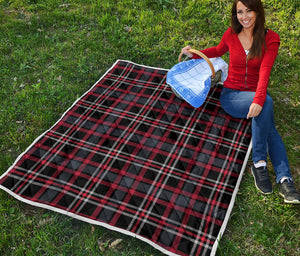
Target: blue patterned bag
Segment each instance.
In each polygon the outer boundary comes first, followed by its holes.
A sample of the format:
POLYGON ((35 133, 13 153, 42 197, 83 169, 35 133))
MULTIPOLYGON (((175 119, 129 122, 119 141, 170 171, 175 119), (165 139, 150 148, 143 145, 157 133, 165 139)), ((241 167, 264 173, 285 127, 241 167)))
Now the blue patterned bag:
MULTIPOLYGON (((222 82, 226 80, 228 73, 228 65, 221 57, 208 59, 207 57, 204 59, 194 59, 182 62, 180 62, 171 68, 167 74, 167 79, 166 81, 176 95, 188 102, 191 105, 196 108, 200 107, 203 104, 212 85, 220 80, 223 81, 222 82), (217 71, 215 75, 215 70, 217 71)), ((192 51, 199 52, 194 50, 192 51)))

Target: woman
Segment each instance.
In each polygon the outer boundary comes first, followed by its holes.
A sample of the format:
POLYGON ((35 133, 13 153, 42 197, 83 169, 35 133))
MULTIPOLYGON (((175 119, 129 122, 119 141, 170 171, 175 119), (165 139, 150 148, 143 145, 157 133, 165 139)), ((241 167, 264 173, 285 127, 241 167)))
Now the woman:
MULTIPOLYGON (((229 68, 228 76, 224 84, 220 100, 222 106, 225 111, 232 116, 238 118, 252 118, 253 160, 254 164, 251 168, 256 187, 264 194, 272 193, 273 189, 269 177, 267 167, 267 152, 268 152, 276 174, 276 182, 280 184, 280 194, 283 196, 286 203, 300 203, 300 196, 294 186, 293 180, 290 171, 286 151, 283 142, 275 127, 273 111, 273 101, 267 91, 270 73, 278 52, 280 41, 279 35, 270 30, 265 29, 265 20, 264 11, 261 0, 235 0, 232 7, 231 26, 224 34, 218 46, 209 48, 202 51, 208 58, 219 57, 229 51, 230 55, 229 68)), ((187 51, 192 47, 187 46, 182 49, 182 53, 191 58, 198 58, 200 57, 187 51)))

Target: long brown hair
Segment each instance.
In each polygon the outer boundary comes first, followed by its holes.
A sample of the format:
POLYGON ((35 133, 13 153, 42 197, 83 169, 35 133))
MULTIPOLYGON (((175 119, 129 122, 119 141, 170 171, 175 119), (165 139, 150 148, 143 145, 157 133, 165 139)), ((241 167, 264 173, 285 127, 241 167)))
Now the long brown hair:
POLYGON ((251 59, 257 57, 259 57, 258 58, 262 56, 263 46, 266 47, 265 38, 265 15, 263 6, 261 0, 239 0, 235 0, 232 6, 231 24, 233 31, 237 34, 238 34, 242 31, 243 27, 240 23, 237 18, 237 4, 239 1, 243 3, 244 5, 257 14, 255 25, 253 29, 252 35, 253 37, 253 41, 248 58, 251 59))

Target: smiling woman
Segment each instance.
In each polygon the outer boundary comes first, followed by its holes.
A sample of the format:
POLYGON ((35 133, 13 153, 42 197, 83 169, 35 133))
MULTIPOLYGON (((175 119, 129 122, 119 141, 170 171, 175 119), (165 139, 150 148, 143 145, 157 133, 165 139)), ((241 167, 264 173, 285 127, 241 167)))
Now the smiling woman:
MULTIPOLYGON (((276 174, 276 182, 280 184, 280 193, 284 198, 284 203, 289 203, 300 204, 300 196, 295 188, 289 166, 286 150, 282 140, 275 126, 273 108, 273 101, 270 95, 267 91, 271 70, 277 56, 280 41, 279 34, 265 28, 265 20, 264 9, 261 0, 234 0, 232 7, 231 23, 232 27, 227 29, 222 38, 218 46, 210 48, 200 51, 210 58, 220 57, 229 51, 230 57, 228 76, 224 83, 224 87, 220 99, 223 109, 229 114, 237 118, 253 118, 252 123, 253 155, 252 154, 253 164, 251 169, 257 189, 264 194, 271 194, 273 190, 269 175, 267 168, 267 154, 270 157, 276 174)), ((200 58, 198 55, 189 53, 190 46, 182 48, 182 53, 193 58, 200 58)))
POLYGON ((245 30, 246 29, 253 29, 254 25, 255 27, 256 18, 257 14, 252 10, 247 7, 241 2, 239 1, 237 4, 237 16, 238 20, 245 30))
POLYGON ((254 57, 260 57, 262 54, 262 47, 265 46, 265 15, 263 6, 261 1, 252 0, 250 1, 243 1, 235 0, 232 7, 231 24, 234 30, 238 35, 241 42, 245 50, 249 50, 248 60, 254 57))

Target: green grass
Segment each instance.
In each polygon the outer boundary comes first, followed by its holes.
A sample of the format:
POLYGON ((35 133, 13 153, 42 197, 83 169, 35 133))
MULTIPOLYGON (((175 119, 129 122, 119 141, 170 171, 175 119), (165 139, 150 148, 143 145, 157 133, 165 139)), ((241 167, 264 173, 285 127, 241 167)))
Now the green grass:
MULTIPOLYGON (((8 1, 0 0, 0 137, 0 174, 4 173, 14 161, 41 133, 50 128, 71 104, 97 81, 110 66, 118 59, 130 60, 141 64, 165 68, 170 68, 176 64, 180 49, 188 43, 199 49, 217 44, 229 24, 231 0, 200 1, 156 0, 117 1, 113 0, 78 0, 65 2, 58 0, 22 0, 8 1)), ((161 253, 141 241, 49 211, 31 207, 14 199, 1 189, 0 194, 0 255, 162 255, 161 253), (115 249, 109 249, 110 242, 120 238, 123 242, 115 249), (102 254, 97 243, 102 241, 108 250, 102 254)), ((220 243, 217 255, 300 255, 300 207, 284 204, 278 194, 278 188, 274 182, 275 192, 269 196, 262 196, 255 188, 248 167, 246 171, 225 233, 220 243)), ((268 26, 281 35, 281 48, 271 76, 270 91, 275 103, 275 115, 278 129, 282 136, 286 146, 296 187, 300 188, 300 123, 299 52, 300 17, 299 4, 293 0, 263 0, 266 8, 268 26)))

